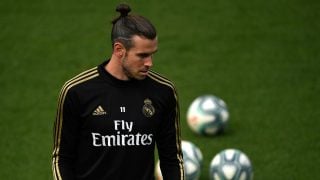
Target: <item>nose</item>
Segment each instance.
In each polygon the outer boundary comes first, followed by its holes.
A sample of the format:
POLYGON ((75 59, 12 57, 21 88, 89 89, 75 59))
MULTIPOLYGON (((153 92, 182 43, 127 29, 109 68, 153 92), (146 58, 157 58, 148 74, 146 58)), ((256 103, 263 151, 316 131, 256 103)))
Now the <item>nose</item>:
POLYGON ((148 67, 152 67, 153 65, 153 56, 151 55, 152 56, 147 56, 149 57, 145 58, 144 65, 148 67))

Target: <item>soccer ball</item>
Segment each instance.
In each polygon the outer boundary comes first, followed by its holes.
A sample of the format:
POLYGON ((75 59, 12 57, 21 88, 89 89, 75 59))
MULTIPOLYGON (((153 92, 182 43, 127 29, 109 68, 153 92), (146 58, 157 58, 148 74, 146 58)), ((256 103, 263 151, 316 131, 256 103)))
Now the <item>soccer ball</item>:
POLYGON ((244 153, 239 150, 235 149, 226 149, 217 154, 212 160, 210 166, 210 180, 249 180, 253 179, 253 174, 252 167, 251 163, 249 159, 244 153))
POLYGON ((226 103, 221 99, 213 95, 204 95, 196 98, 191 104, 188 109, 187 114, 187 122, 192 131, 193 131, 201 135, 214 135, 218 133, 223 131, 225 128, 229 118, 229 114, 226 103))
MULTIPOLYGON (((186 180, 196 180, 200 177, 200 173, 202 165, 203 157, 201 152, 199 148, 195 145, 189 141, 184 141, 184 139, 181 143, 182 145, 182 149, 184 164, 185 176, 186 180)), ((156 179, 158 180, 162 180, 161 170, 160 169, 160 162, 158 161, 156 165, 156 179)))
POLYGON ((203 158, 202 154, 200 150, 197 146, 192 143, 188 141, 182 141, 182 149, 183 155, 184 165, 186 180, 196 180, 199 178, 202 165, 203 158))

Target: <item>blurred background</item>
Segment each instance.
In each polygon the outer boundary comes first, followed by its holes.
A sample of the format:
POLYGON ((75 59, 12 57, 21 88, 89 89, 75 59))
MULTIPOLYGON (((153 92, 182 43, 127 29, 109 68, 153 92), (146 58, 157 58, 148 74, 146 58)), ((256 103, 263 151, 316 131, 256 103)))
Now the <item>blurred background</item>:
MULTIPOLYGON (((159 50, 154 59, 154 69, 175 82, 179 93, 181 110, 182 139, 188 140, 196 144, 202 151, 204 160, 200 179, 208 179, 210 161, 215 154, 226 148, 237 148, 246 153, 252 162, 254 171, 254 180, 284 180, 319 179, 318 166, 320 162, 320 95, 320 58, 319 54, 320 42, 320 0, 251 0, 247 1, 233 0, 187 0, 181 1, 127 0, 134 12, 150 19, 158 29, 159 43, 159 50), (186 122, 186 112, 191 102, 197 97, 204 94, 212 94, 221 98, 227 103, 230 113, 229 126, 222 135, 211 137, 201 137, 190 130, 186 122)), ((110 32, 112 19, 118 15, 115 11, 116 5, 123 1, 79 0, 1 0, 0 5, 0 146, 0 177, 9 180, 37 180, 52 179, 51 164, 51 157, 53 142, 53 128, 59 91, 64 82, 80 72, 95 66, 111 56, 110 32)))

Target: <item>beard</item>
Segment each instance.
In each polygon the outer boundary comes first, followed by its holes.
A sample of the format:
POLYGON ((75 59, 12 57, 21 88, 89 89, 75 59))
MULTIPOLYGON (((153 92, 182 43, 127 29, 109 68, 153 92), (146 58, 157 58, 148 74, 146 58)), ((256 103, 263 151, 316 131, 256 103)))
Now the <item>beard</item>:
POLYGON ((124 73, 128 78, 130 80, 141 80, 145 79, 146 76, 140 75, 139 74, 139 70, 136 74, 133 68, 127 63, 128 59, 126 54, 121 60, 122 62, 122 69, 124 73))

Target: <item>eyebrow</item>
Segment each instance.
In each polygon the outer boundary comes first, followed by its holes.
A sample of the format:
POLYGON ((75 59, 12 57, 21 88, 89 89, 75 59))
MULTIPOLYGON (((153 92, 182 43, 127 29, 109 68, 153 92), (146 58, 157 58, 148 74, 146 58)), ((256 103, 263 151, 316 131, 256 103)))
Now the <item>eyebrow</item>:
POLYGON ((154 54, 159 51, 158 50, 158 49, 150 53, 146 52, 137 53, 138 56, 145 56, 154 54))

